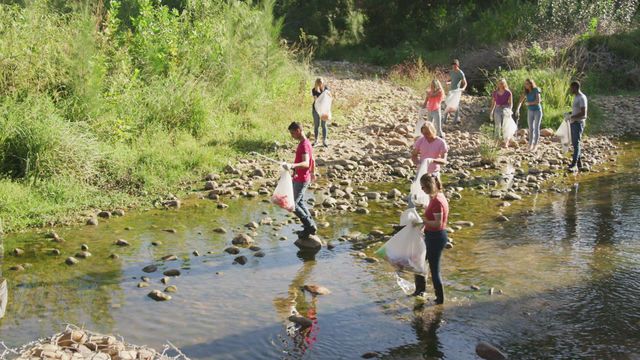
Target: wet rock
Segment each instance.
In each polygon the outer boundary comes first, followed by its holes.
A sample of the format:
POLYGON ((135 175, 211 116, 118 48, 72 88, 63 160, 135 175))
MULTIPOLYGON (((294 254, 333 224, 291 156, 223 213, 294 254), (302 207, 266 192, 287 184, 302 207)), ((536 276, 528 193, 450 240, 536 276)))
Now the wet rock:
POLYGON ((233 245, 242 246, 248 246, 252 244, 253 244, 254 240, 248 235, 243 233, 241 233, 237 235, 232 239, 232 243, 233 245))
POLYGON ((171 199, 173 200, 167 200, 162 203, 162 205, 166 207, 179 209, 181 207, 181 203, 180 200, 176 199, 171 199))
POLYGON ((365 359, 370 359, 379 357, 380 354, 376 352, 365 352, 361 357, 365 359))
POLYGON ((483 359, 490 360, 506 360, 507 356, 501 351, 494 346, 488 343, 484 342, 479 342, 476 346, 476 354, 483 359))
POLYGON ((260 258, 265 256, 266 254, 262 251, 258 251, 255 253, 254 254, 255 257, 259 257, 260 258))
POLYGON ((156 271, 157 271, 158 267, 155 265, 148 265, 143 268, 142 271, 146 273, 152 273, 156 271))
POLYGON ((504 215, 500 215, 495 219, 499 222, 506 222, 510 221, 510 219, 504 215))
POLYGON ((97 218, 89 218, 88 220, 87 218, 86 225, 94 226, 96 226, 98 225, 98 221, 97 218))
POLYGON ((224 251, 229 254, 235 255, 239 254, 240 250, 238 247, 234 246, 229 246, 231 247, 227 247, 224 251))
POLYGON ((160 279, 160 281, 161 283, 166 285, 167 284, 170 282, 170 277, 166 276, 164 276, 164 277, 160 279))
POLYGON ((168 285, 164 290, 165 293, 174 293, 178 291, 177 286, 173 285, 168 285))
POLYGON ((161 260, 166 261, 174 261, 178 259, 176 255, 170 254, 162 257, 161 260))
POLYGON ((377 263, 380 261, 376 258, 372 257, 365 257, 364 260, 369 263, 377 263))
POLYGON ((144 288, 149 286, 150 284, 147 282, 141 281, 143 282, 139 282, 137 285, 138 288, 144 288))
POLYGON ((110 218, 111 216, 111 212, 107 211, 100 211, 97 215, 98 217, 105 218, 110 218))
POLYGON ((327 288, 323 286, 312 284, 308 284, 303 286, 303 290, 307 291, 312 294, 315 295, 327 295, 331 293, 331 291, 327 288))
POLYGON ((24 255, 25 251, 23 249, 19 248, 15 248, 12 250, 12 254, 15 256, 20 256, 24 255))
POLYGON ((234 263, 237 263, 241 265, 245 265, 247 263, 247 259, 246 256, 241 255, 234 258, 234 263))
POLYGON ((69 265, 74 265, 78 263, 80 261, 74 257, 68 257, 65 261, 66 264, 69 265))
POLYGON ((302 316, 296 315, 292 315, 287 319, 290 321, 298 325, 303 329, 307 328, 313 325, 313 324, 312 320, 302 316))
POLYGON ((514 201, 515 200, 521 200, 522 198, 521 196, 513 192, 508 192, 508 193, 504 195, 504 200, 514 201))
POLYGON ((256 230, 254 229, 258 229, 259 225, 259 224, 253 221, 248 223, 245 226, 246 228, 256 230))
POLYGON ((200 253, 196 250, 195 250, 192 252, 193 256, 197 256, 196 257, 200 256, 200 253))
POLYGON ((249 250, 254 251, 259 251, 262 249, 259 246, 255 245, 251 245, 249 248, 249 250))
POLYGON ((227 230, 226 229, 222 227, 219 227, 212 230, 216 233, 218 233, 222 234, 227 233, 227 230))
POLYGON ((309 235, 308 237, 304 238, 299 238, 294 242, 294 246, 295 245, 302 250, 317 250, 321 248, 323 243, 322 242, 318 236, 314 235, 309 235))
POLYGON ((471 285, 470 288, 475 291, 480 290, 480 287, 476 285, 471 285))
POLYGON ((171 296, 162 292, 158 290, 153 290, 148 294, 148 298, 149 297, 156 301, 167 301, 171 299, 171 296))
POLYGON ((170 277, 176 277, 181 275, 181 272, 177 269, 170 269, 163 272, 163 275, 170 277))
POLYGON ((86 259, 92 255, 90 252, 86 251, 82 251, 75 254, 75 258, 86 259))
POLYGON ((125 210, 121 209, 117 209, 113 211, 112 210, 112 215, 115 216, 125 216, 125 210))
POLYGON ((141 280, 145 282, 149 282, 150 280, 151 279, 147 276, 141 276, 141 280))
POLYGON ((130 246, 129 242, 123 239, 117 239, 114 244, 118 246, 130 246))

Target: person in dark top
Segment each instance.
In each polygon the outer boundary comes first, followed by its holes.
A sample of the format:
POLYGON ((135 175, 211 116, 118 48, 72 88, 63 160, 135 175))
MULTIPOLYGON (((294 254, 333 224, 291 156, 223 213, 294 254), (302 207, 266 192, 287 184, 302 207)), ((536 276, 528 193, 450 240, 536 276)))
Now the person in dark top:
MULTIPOLYGON (((430 201, 424 213, 424 240, 426 245, 427 255, 426 255, 436 296, 435 304, 443 304, 444 300, 443 286, 440 271, 440 261, 442 253, 448 241, 446 226, 448 219, 449 208, 447 199, 442 192, 442 185, 438 177, 426 174, 419 178, 423 191, 430 196, 430 201)), ((422 296, 426 289, 426 279, 424 275, 415 275, 415 283, 416 289, 412 296, 422 296)))
POLYGON ((322 126, 323 146, 327 146, 327 119, 321 119, 318 113, 315 108, 315 102, 318 97, 324 92, 330 90, 325 84, 323 79, 320 77, 315 80, 315 84, 312 90, 312 95, 314 99, 312 106, 312 114, 314 122, 314 141, 312 145, 316 146, 318 139, 319 131, 319 127, 322 126))

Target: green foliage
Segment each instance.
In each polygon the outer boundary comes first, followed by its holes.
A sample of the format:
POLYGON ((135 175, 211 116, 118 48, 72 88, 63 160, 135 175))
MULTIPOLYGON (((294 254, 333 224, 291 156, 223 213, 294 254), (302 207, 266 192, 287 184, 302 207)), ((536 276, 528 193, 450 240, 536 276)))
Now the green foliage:
POLYGON ((389 70, 388 75, 389 80, 399 85, 408 86, 413 88, 419 93, 424 93, 429 88, 431 81, 437 78, 436 73, 427 68, 421 58, 414 61, 407 61, 402 64, 394 66, 389 70))
POLYGON ((493 126, 485 124, 480 127, 480 133, 478 151, 480 155, 482 161, 490 163, 495 163, 499 155, 500 147, 500 141, 497 139, 495 137, 493 126))
POLYGON ((105 12, 68 8, 63 11, 53 8, 48 0, 37 0, 22 6, 0 5, 0 172, 0 218, 5 218, 8 231, 39 223, 71 211, 92 206, 123 206, 141 196, 175 190, 180 183, 221 167, 238 154, 287 139, 286 124, 308 114, 308 76, 305 68, 293 60, 294 54, 282 47, 279 37, 282 24, 274 19, 270 1, 254 6, 244 2, 194 0, 187 4, 176 0, 171 8, 150 0, 112 0, 105 12))
MULTIPOLYGON (((519 101, 524 94, 524 83, 527 78, 532 79, 541 90, 543 112, 542 127, 557 128, 563 119, 563 114, 570 109, 572 99, 569 90, 569 85, 575 75, 570 71, 562 68, 540 69, 530 69, 524 68, 516 70, 501 70, 490 76, 489 83, 485 90, 486 93, 489 97, 496 87, 497 80, 501 78, 505 78, 513 94, 514 104, 514 112, 519 101)), ((526 126, 527 106, 523 103, 520 114, 521 123, 518 127, 526 126)))

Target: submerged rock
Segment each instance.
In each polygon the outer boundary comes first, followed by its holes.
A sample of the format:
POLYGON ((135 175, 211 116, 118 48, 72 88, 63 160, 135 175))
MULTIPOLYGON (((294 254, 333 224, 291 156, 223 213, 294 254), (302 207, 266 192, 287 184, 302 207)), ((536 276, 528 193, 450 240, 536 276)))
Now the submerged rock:
POLYGON ((240 256, 239 256, 234 259, 234 263, 237 263, 241 265, 245 265, 247 263, 247 259, 246 256, 242 255, 240 256))
POLYGON ((162 292, 158 290, 153 290, 148 294, 148 298, 149 297, 156 301, 167 301, 171 299, 171 296, 162 292))
POLYGON ((230 246, 223 250, 227 253, 232 255, 236 255, 239 254, 240 250, 238 247, 234 246, 230 246))
POLYGON ((484 342, 479 342, 476 346, 476 354, 483 359, 490 360, 506 360, 507 356, 501 351, 494 346, 488 343, 484 342))
POLYGON ((331 291, 327 288, 323 286, 313 284, 303 285, 303 290, 305 290, 309 292, 314 295, 327 295, 331 293, 331 291))
POLYGON ((170 269, 163 272, 163 275, 171 277, 181 276, 181 272, 177 269, 170 269))
POLYGON ((158 267, 155 265, 148 265, 143 268, 142 271, 146 273, 152 273, 156 271, 157 271, 158 267))

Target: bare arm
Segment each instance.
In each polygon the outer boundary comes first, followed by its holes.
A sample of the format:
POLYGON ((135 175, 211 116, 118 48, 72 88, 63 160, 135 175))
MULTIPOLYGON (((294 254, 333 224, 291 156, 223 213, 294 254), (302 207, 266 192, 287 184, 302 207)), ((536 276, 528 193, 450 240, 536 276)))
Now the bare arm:
POLYGON ((414 163, 414 164, 418 164, 418 157, 419 153, 418 149, 414 147, 412 150, 411 154, 411 158, 414 163))
POLYGON ((494 116, 493 115, 494 109, 495 111, 496 103, 495 99, 492 95, 491 106, 490 113, 490 117, 494 116))
POLYGON ((293 163, 291 166, 291 168, 295 169, 296 168, 309 168, 310 165, 309 158, 308 154, 304 153, 306 154, 303 154, 303 161, 297 163, 293 163))
POLYGON ((509 108, 510 110, 513 106, 513 95, 514 94, 510 93, 508 101, 509 108))

